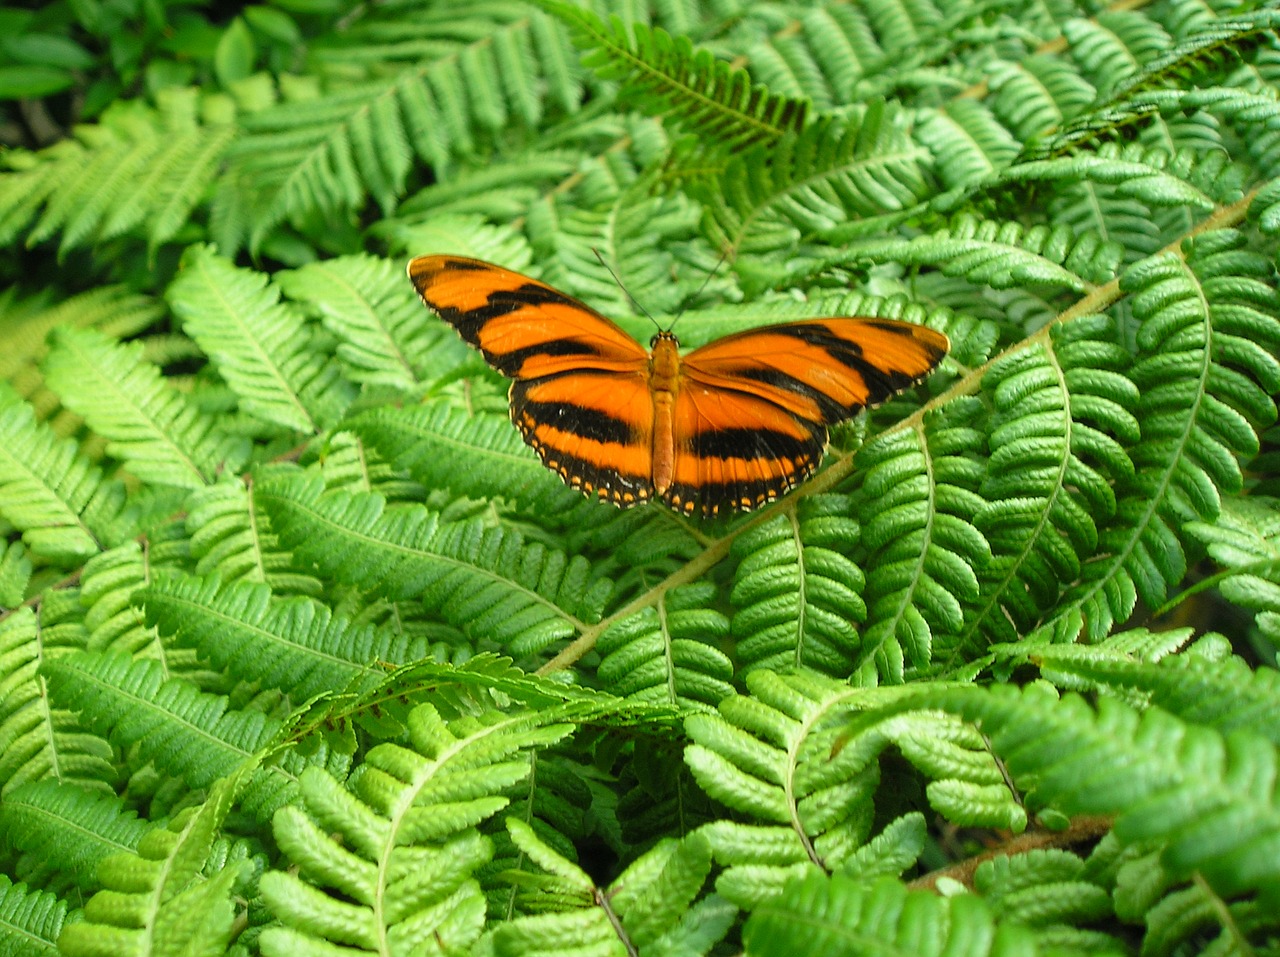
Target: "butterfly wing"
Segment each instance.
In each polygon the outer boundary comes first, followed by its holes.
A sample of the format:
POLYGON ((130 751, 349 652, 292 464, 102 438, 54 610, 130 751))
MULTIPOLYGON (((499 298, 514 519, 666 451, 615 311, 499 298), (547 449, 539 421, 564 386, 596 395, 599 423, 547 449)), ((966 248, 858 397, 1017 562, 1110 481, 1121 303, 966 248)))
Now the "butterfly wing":
POLYGON ((568 485, 627 506, 650 497, 653 405, 648 386, 648 352, 618 326, 583 303, 539 281, 486 262, 454 256, 422 256, 409 263, 409 275, 425 303, 458 331, 497 371, 512 379, 511 416, 525 440, 568 485))
POLYGON ((712 342, 683 357, 674 417, 676 457, 672 486, 663 493, 664 500, 679 510, 715 513, 723 505, 750 509, 773 499, 806 478, 817 466, 827 443, 828 427, 884 400, 924 378, 944 357, 950 345, 945 335, 910 323, 881 319, 835 318, 789 323, 734 334, 712 342))

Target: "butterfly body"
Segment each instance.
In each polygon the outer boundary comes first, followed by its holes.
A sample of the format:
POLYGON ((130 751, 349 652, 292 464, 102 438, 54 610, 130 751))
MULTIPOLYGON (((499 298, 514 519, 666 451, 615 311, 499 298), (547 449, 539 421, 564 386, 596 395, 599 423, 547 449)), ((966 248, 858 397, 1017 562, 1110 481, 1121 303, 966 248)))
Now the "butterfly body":
POLYGON ((926 328, 892 320, 852 318, 816 319, 765 327, 725 336, 682 357, 674 334, 658 332, 648 351, 609 320, 582 303, 538 281, 481 261, 451 256, 424 256, 411 261, 408 273, 425 302, 483 354, 488 364, 513 380, 510 392, 511 418, 527 443, 571 486, 626 508, 654 498, 683 513, 716 514, 722 507, 752 509, 774 499, 808 477, 819 464, 827 443, 828 427, 920 380, 939 363, 949 346, 945 336, 926 328))

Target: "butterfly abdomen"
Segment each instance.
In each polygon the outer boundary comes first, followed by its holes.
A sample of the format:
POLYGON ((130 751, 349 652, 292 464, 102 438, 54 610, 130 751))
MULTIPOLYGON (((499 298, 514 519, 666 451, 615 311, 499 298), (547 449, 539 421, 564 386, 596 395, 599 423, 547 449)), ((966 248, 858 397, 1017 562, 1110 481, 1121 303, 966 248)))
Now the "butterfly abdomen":
POLYGON ((653 397, 652 482, 655 494, 664 498, 674 478, 676 457, 674 416, 679 377, 680 360, 677 339, 669 332, 663 332, 654 337, 651 354, 649 386, 653 397))

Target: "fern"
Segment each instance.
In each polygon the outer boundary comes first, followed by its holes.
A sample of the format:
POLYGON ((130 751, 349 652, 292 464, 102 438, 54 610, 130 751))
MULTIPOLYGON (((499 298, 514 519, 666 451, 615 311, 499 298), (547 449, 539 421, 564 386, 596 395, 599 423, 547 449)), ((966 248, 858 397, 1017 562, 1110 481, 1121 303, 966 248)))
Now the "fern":
POLYGON ((91 556, 115 538, 117 521, 125 497, 122 485, 104 479, 100 471, 78 456, 74 441, 57 439, 50 429, 37 426, 32 408, 17 401, 0 406, 0 514, 14 527, 23 531, 23 539, 35 555, 59 564, 72 564, 91 556))
POLYGON ((828 501, 810 500, 793 515, 783 515, 735 539, 734 548, 742 558, 735 572, 735 585, 729 597, 738 608, 732 623, 741 659, 750 666, 778 669, 790 666, 805 666, 834 675, 849 673, 861 647, 856 627, 865 620, 867 612, 860 593, 864 583, 861 570, 847 556, 860 537, 860 527, 848 516, 848 502, 835 498, 828 501))
POLYGON ((125 810, 119 798, 91 792, 50 779, 27 783, 9 793, 0 809, 0 821, 14 849, 22 852, 28 880, 46 882, 58 887, 69 882, 80 891, 91 893, 98 889, 97 870, 98 864, 113 854, 134 851, 149 828, 133 814, 125 810))
MULTIPOLYGON (((73 698, 84 709, 91 727, 121 746, 138 746, 144 759, 154 761, 195 789, 210 786, 228 775, 256 752, 270 745, 283 723, 256 711, 228 712, 226 700, 199 692, 181 679, 164 679, 156 663, 144 660, 133 663, 123 655, 102 655, 84 652, 50 664, 47 669, 55 697, 73 698)), ((246 810, 263 820, 292 798, 301 768, 310 763, 325 763, 330 757, 323 747, 308 759, 292 756, 279 766, 258 771, 242 800, 246 810)), ((340 768, 345 760, 334 754, 333 765, 340 768)))
POLYGON ((104 887, 86 906, 84 920, 66 927, 57 942, 60 954, 89 955, 98 952, 104 939, 112 949, 163 951, 173 949, 195 954, 215 954, 225 949, 232 935, 234 914, 230 898, 250 870, 245 861, 232 861, 208 880, 200 873, 211 854, 219 830, 245 777, 254 770, 254 761, 247 761, 233 774, 216 784, 206 802, 175 818, 167 828, 155 828, 140 841, 136 854, 119 854, 102 863, 99 875, 104 887))
POLYGON ((381 499, 370 495, 321 494, 318 485, 302 480, 257 486, 256 495, 271 511, 284 539, 297 547, 326 574, 354 575, 348 583, 374 589, 391 600, 415 595, 478 638, 509 647, 518 655, 533 654, 597 617, 609 583, 590 579, 586 563, 534 545, 525 545, 517 532, 485 527, 479 522, 441 523, 439 517, 421 508, 407 507, 384 514, 381 499), (334 561, 341 553, 340 541, 365 539, 370 563, 357 571, 334 561))
POLYGON ((687 39, 635 23, 625 25, 616 17, 606 24, 589 12, 554 0, 539 0, 540 5, 572 25, 579 43, 591 51, 583 64, 595 69, 606 79, 624 80, 624 92, 645 102, 656 102, 678 108, 684 128, 713 140, 725 151, 778 137, 804 127, 806 102, 774 94, 761 87, 751 85, 748 75, 715 61, 708 53, 695 51, 687 39))
POLYGON ((324 940, 351 945, 365 952, 379 952, 381 940, 395 950, 424 947, 433 942, 442 949, 465 946, 480 935, 485 904, 471 873, 489 857, 492 844, 474 828, 507 804, 494 793, 528 774, 527 750, 554 742, 568 732, 568 726, 542 723, 533 716, 492 714, 448 725, 431 705, 421 705, 409 716, 410 748, 387 743, 372 751, 352 793, 317 768, 303 778, 303 806, 284 809, 275 820, 276 841, 298 866, 302 877, 278 870, 262 876, 264 898, 286 925, 263 934, 264 954, 312 953, 324 940), (343 837, 341 845, 329 835, 336 826, 343 837))
POLYGON ((965 454, 973 450, 981 436, 966 421, 977 409, 959 401, 943 413, 928 432, 923 425, 875 440, 859 453, 862 480, 854 506, 862 518, 862 543, 869 556, 866 593, 869 625, 862 631, 859 664, 872 660, 886 680, 900 680, 907 665, 924 669, 932 659, 935 630, 945 635, 959 633, 963 624, 963 602, 978 596, 977 569, 987 565, 991 546, 972 523, 983 504, 976 491, 981 477, 974 460, 965 454))
POLYGON ((0 940, 9 951, 28 954, 52 957, 58 954, 57 941, 64 927, 70 922, 67 905, 54 894, 30 889, 23 884, 15 884, 6 877, 0 877, 0 940))
POLYGON ((5 693, 0 698, 0 770, 5 794, 28 783, 49 778, 97 792, 108 790, 115 776, 108 742, 84 729, 66 710, 54 707, 37 672, 42 663, 72 653, 84 638, 82 629, 59 627, 58 602, 52 601, 39 614, 24 608, 0 621, 0 660, 3 664, 0 686, 5 693))
POLYGON ((1143 441, 1133 452, 1135 479, 1120 488, 1119 512, 1132 523, 1115 526, 1102 540, 1112 560, 1093 564, 1068 600, 1088 610, 1091 634, 1101 636, 1113 621, 1126 620, 1139 596, 1152 608, 1161 604, 1169 588, 1185 571, 1185 554, 1174 528, 1186 520, 1217 517, 1220 499, 1217 489, 1238 490, 1243 482, 1236 456, 1257 452, 1256 425, 1275 420, 1275 407, 1269 395, 1280 383, 1280 366, 1257 342, 1275 342, 1280 326, 1272 316, 1275 291, 1257 278, 1265 264, 1240 250, 1240 237, 1231 233, 1210 233, 1198 239, 1187 262, 1164 256, 1126 274, 1141 325, 1138 342, 1150 352, 1130 373, 1142 393, 1136 415, 1145 423, 1143 441))
POLYGON ((1037 954, 1032 933, 1015 923, 998 925, 990 909, 979 899, 966 895, 945 899, 919 891, 912 892, 888 879, 869 885, 838 875, 812 874, 792 885, 780 901, 760 907, 748 922, 743 935, 750 952, 768 956, 794 953, 795 940, 802 935, 807 945, 830 955, 851 955, 866 952, 862 949, 868 942, 885 949, 901 949, 924 955, 948 953, 953 947, 963 947, 965 953, 1037 954))
POLYGON ((233 269, 233 265, 208 250, 193 249, 184 264, 182 275, 169 287, 169 301, 187 331, 217 366, 219 372, 239 398, 242 409, 254 417, 289 430, 311 433, 337 420, 351 396, 332 364, 314 355, 302 318, 279 303, 277 291, 263 288, 258 275, 233 269))
POLYGON ((1218 954, 1267 951, 1280 931, 1274 794, 1280 605, 1275 544, 1280 134, 1280 15, 1264 4, 1099 4, 899 0, 739 5, 678 0, 639 5, 410 2, 251 5, 229 18, 199 4, 128 10, 53 0, 40 10, 6 11, 0 70, 6 148, 0 176, 0 700, 0 951, 22 953, 768 954, 778 951, 1218 954), (509 424, 505 382, 414 297, 403 263, 421 253, 472 255, 533 275, 589 302, 643 343, 657 322, 692 348, 746 328, 819 316, 895 317, 946 331, 952 350, 929 380, 841 428, 815 475, 761 511, 704 521, 654 506, 621 511, 578 495, 541 466, 509 424))
POLYGON ((225 432, 213 418, 205 414, 163 382, 157 370, 140 359, 140 349, 120 347, 96 332, 62 330, 44 364, 49 383, 108 443, 108 451, 135 469, 138 479, 191 489, 208 483, 220 468, 238 468, 247 458, 247 443, 225 432))

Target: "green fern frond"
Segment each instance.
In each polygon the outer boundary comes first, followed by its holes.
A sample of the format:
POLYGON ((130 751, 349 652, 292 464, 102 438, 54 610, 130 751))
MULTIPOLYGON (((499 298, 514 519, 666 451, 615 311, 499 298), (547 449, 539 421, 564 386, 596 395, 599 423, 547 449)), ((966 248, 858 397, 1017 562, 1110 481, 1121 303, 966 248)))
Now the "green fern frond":
POLYGON ((862 527, 862 547, 869 556, 863 565, 868 579, 864 594, 869 619, 861 634, 860 664, 874 659, 883 681, 901 683, 906 665, 926 668, 933 657, 935 640, 958 634, 964 627, 964 608, 979 596, 978 575, 991 559, 990 545, 973 523, 985 504, 979 493, 982 467, 970 454, 977 451, 983 435, 970 424, 979 408, 960 398, 913 428, 880 434, 858 453, 861 482, 854 494, 854 508, 862 527))
POLYGON ((526 544, 518 531, 486 526, 481 520, 447 523, 422 507, 400 506, 386 510, 380 496, 336 491, 323 494, 320 484, 301 476, 257 485, 255 497, 269 511, 283 541, 326 576, 336 576, 392 600, 415 596, 479 640, 507 647, 517 656, 536 654, 555 641, 569 637, 599 616, 612 585, 606 580, 592 577, 589 562, 534 544, 526 544), (341 558, 357 540, 365 559, 356 567, 341 558))
POLYGON ((64 329, 57 332, 44 367, 49 384, 66 404, 84 417, 94 431, 107 440, 107 451, 125 464, 141 480, 193 489, 209 483, 220 469, 238 470, 248 458, 248 442, 225 432, 213 416, 201 412, 188 399, 172 389, 155 368, 142 360, 140 343, 127 346, 114 343, 97 331, 64 329))
POLYGON ((793 513, 785 513, 735 539, 732 550, 738 562, 729 599, 736 607, 732 625, 738 656, 745 667, 778 669, 803 665, 836 678, 849 675, 862 645, 857 628, 868 612, 861 596, 866 580, 857 565, 848 557, 860 539, 861 528, 849 514, 848 499, 842 496, 807 497, 793 513))
POLYGON ((0 548, 0 608, 11 609, 21 604, 26 597, 31 583, 33 564, 27 556, 25 547, 21 541, 13 541, 0 548))
POLYGON ((95 651, 113 651, 160 660, 169 673, 181 672, 195 664, 192 654, 174 653, 161 646, 155 631, 146 625, 140 608, 133 604, 134 593, 145 585, 155 570, 151 548, 145 552, 138 542, 129 542, 95 556, 86 563, 82 573, 80 599, 84 607, 83 618, 89 636, 85 648, 95 651))
POLYGON ((1002 856, 983 862, 974 873, 974 887, 1003 922, 1018 923, 1043 931, 1039 939, 1061 949, 1075 944, 1082 952, 1092 949, 1089 944, 1102 942, 1092 938, 1101 937, 1109 944, 1115 942, 1110 937, 1078 927, 1115 918, 1109 889, 1088 878, 1085 861, 1068 851, 1051 849, 1036 849, 1014 856, 1002 856))
POLYGON ((275 839, 299 873, 272 870, 259 883, 266 903, 285 926, 265 931, 261 946, 268 957, 331 951, 326 943, 347 945, 357 953, 379 953, 383 946, 407 953, 433 944, 443 952, 467 947, 481 934, 486 902, 472 874, 492 855, 492 843, 474 829, 508 803, 499 793, 529 775, 531 750, 558 742, 571 730, 568 725, 547 723, 533 714, 489 711, 448 724, 432 706, 423 704, 410 713, 408 746, 386 743, 373 748, 348 789, 317 767, 302 775, 301 804, 282 808, 274 820, 275 839))
POLYGON ((439 399, 400 408, 386 406, 364 412, 347 422, 348 427, 424 487, 449 489, 454 495, 482 499, 507 498, 523 512, 556 514, 575 505, 580 495, 552 476, 524 444, 506 416, 467 414, 450 401, 439 399))
POLYGON ((558 212, 557 241, 553 259, 544 275, 555 284, 564 276, 568 286, 583 294, 596 309, 623 316, 634 312, 631 297, 653 313, 678 311, 686 296, 694 292, 715 268, 715 258, 685 249, 698 243, 699 209, 683 196, 650 196, 646 183, 640 182, 611 195, 605 190, 588 206, 575 195, 576 209, 566 201, 558 212), (615 268, 617 279, 600 264, 597 253, 615 268), (682 268, 682 259, 693 260, 687 268, 682 268))
POLYGON ((1221 510, 1213 522, 1191 522, 1185 527, 1191 536, 1200 541, 1221 570, 1216 575, 1196 585, 1193 592, 1212 585, 1230 602, 1255 614, 1259 627, 1269 635, 1280 634, 1280 503, 1264 496, 1224 498, 1221 510))
POLYGON ((743 934, 748 953, 762 957, 788 957, 796 953, 796 942, 802 940, 807 951, 838 957, 854 957, 872 948, 886 952, 907 952, 924 957, 955 953, 1028 957, 1039 953, 1031 931, 1017 922, 1001 923, 981 899, 972 895, 941 897, 926 891, 912 891, 888 877, 869 884, 843 876, 811 873, 790 885, 778 900, 757 907, 747 921, 743 934))
POLYGON ((919 713, 880 723, 840 745, 831 735, 849 716, 884 699, 886 692, 853 689, 806 672, 784 675, 757 670, 746 678, 751 695, 724 699, 717 714, 687 717, 686 729, 693 742, 686 750, 686 760, 704 791, 742 816, 740 821, 718 820, 703 826, 718 860, 727 868, 717 881, 718 892, 748 910, 779 896, 786 882, 816 864, 829 871, 864 874, 898 873, 914 864, 923 846, 922 822, 910 817, 899 819, 870 841, 872 801, 881 785, 878 756, 892 744, 929 780, 928 801, 951 821, 972 826, 1024 829, 1027 815, 1010 790, 985 741, 976 731, 949 717, 919 713))
POLYGON ((935 157, 945 157, 947 161, 936 165, 936 172, 947 190, 973 187, 1002 173, 1017 156, 1021 145, 993 113, 987 104, 969 99, 953 99, 941 110, 922 116, 914 137, 932 152, 935 157))
POLYGON ((7 402, 0 396, 0 515, 18 531, 35 558, 63 566, 76 564, 119 540, 120 515, 125 500, 122 484, 104 479, 101 472, 78 454, 75 441, 58 438, 50 427, 36 423, 33 408, 19 401, 7 402))
POLYGON ((736 915, 733 907, 713 896, 694 901, 711 870, 711 850, 705 838, 697 832, 680 841, 663 841, 629 866, 608 889, 597 889, 588 875, 537 838, 530 826, 514 818, 506 819, 514 843, 547 873, 521 896, 521 910, 532 913, 505 922, 492 933, 492 951, 495 957, 549 957, 565 953, 570 941, 576 954, 608 957, 625 952, 663 954, 706 955, 724 937, 736 915))
MULTIPOLYGON (((227 698, 202 693, 183 679, 166 679, 158 662, 145 659, 133 661, 123 654, 80 652, 44 665, 55 701, 79 712, 86 726, 120 746, 135 746, 142 761, 152 761, 193 789, 213 786, 258 751, 272 743, 283 722, 259 712, 229 710, 227 698)), ((242 809, 262 821, 296 796, 298 774, 308 765, 329 764, 341 771, 349 759, 322 746, 305 758, 293 752, 276 765, 258 770, 241 801, 242 809)))
POLYGON ((1139 11, 1113 10, 1103 12, 1091 19, 1077 18, 1063 24, 1063 36, 1070 46, 1072 58, 1081 68, 1085 77, 1105 96, 1113 95, 1146 65, 1154 62, 1174 47, 1173 40, 1157 21, 1139 11))
MULTIPOLYGON (((980 725, 996 753, 1002 756, 1014 781, 1035 781, 1034 801, 1052 805, 1069 814, 1117 814, 1114 833, 1123 844, 1160 847, 1161 863, 1179 881, 1199 873, 1217 893, 1229 898, 1256 892, 1273 901, 1280 892, 1280 856, 1274 854, 1280 825, 1274 790, 1277 755, 1274 743, 1249 731, 1237 730, 1225 735, 1206 727, 1187 724, 1156 707, 1140 714, 1112 698, 1100 698, 1096 711, 1075 695, 1058 698, 1041 686, 925 690, 907 694, 891 707, 943 708, 980 725)), ((849 733, 856 738, 859 726, 873 720, 869 715, 856 719, 849 733)))
POLYGON ((76 650, 84 640, 83 629, 59 627, 55 601, 45 603, 38 616, 31 608, 22 608, 0 619, 0 793, 7 795, 28 782, 51 778, 98 793, 105 792, 118 776, 111 763, 111 747, 105 740, 83 729, 69 712, 54 706, 38 673, 40 665, 76 650))
POLYGON ((1035 652, 1042 670, 1086 680, 1091 687, 1141 692, 1144 700, 1159 706, 1184 721, 1211 728, 1224 735, 1237 731, 1251 731, 1280 746, 1280 675, 1274 669, 1250 669, 1241 659, 1212 651, 1213 644, 1202 639, 1185 654, 1171 654, 1157 661, 1143 660, 1134 655, 1112 653, 1110 640, 1099 648, 1069 645, 1048 645, 1035 652))
POLYGON ((117 104, 97 125, 79 127, 76 140, 65 140, 37 154, 25 154, 8 159, 13 171, 0 176, 0 241, 9 246, 26 229, 28 245, 34 246, 61 232, 61 252, 135 232, 145 235, 152 251, 177 236, 217 176, 222 156, 231 143, 235 128, 229 125, 201 126, 196 118, 198 91, 172 88, 159 91, 157 111, 136 102, 117 104), (33 227, 31 222, 43 207, 43 213, 33 227))
POLYGON ((226 153, 230 167, 214 200, 215 239, 223 251, 237 249, 246 239, 254 249, 281 223, 312 218, 334 222, 372 197, 386 213, 394 209, 416 156, 446 176, 461 158, 477 151, 479 143, 501 135, 517 118, 537 116, 543 109, 537 91, 578 102, 577 89, 567 65, 522 54, 532 40, 546 53, 562 43, 541 16, 530 17, 522 4, 491 4, 476 10, 471 33, 459 29, 456 13, 408 22, 402 16, 390 29, 424 33, 433 55, 403 62, 403 47, 381 35, 372 49, 359 48, 379 31, 375 22, 367 35, 355 30, 352 48, 327 50, 323 56, 337 66, 343 79, 318 96, 311 89, 273 107, 242 117, 243 133, 226 153), (367 79, 357 75, 353 83, 349 65, 357 63, 367 79))
POLYGON ((1189 29, 1185 28, 1177 33, 1178 43, 1162 55, 1142 63, 1142 69, 1114 91, 1117 96, 1131 96, 1151 90, 1163 91, 1171 86, 1203 86, 1207 77, 1229 72, 1260 45, 1264 50, 1270 46, 1278 21, 1274 11, 1264 7, 1239 16, 1215 20, 1206 17, 1189 29))
POLYGON ((215 364, 219 373, 236 394, 243 412, 288 430, 310 434, 336 422, 353 397, 353 389, 341 378, 339 369, 318 350, 300 314, 279 302, 279 291, 257 272, 238 268, 208 247, 191 247, 184 256, 183 270, 167 290, 168 301, 186 330, 215 364))
POLYGON ((202 872, 211 857, 216 838, 245 780, 254 773, 257 761, 248 761, 227 777, 215 783, 205 803, 177 815, 167 828, 156 828, 142 838, 135 853, 115 855, 101 863, 98 876, 104 888, 87 903, 83 921, 66 927, 58 941, 59 953, 68 957, 99 957, 106 949, 129 953, 182 953, 198 957, 224 955, 235 929, 236 910, 231 900, 251 871, 247 861, 231 860, 207 877, 202 872))
POLYGON ((868 228, 858 221, 915 207, 928 193, 929 183, 925 150, 911 139, 892 113, 878 102, 853 114, 824 120, 782 140, 732 157, 721 174, 695 190, 706 203, 727 246, 740 255, 792 248, 803 238, 820 236, 839 244, 849 229, 868 228))
POLYGON ((319 314, 327 330, 338 339, 337 354, 349 380, 364 387, 382 386, 407 394, 450 372, 461 360, 465 348, 443 323, 435 321, 405 280, 403 264, 367 256, 352 256, 311 263, 293 271, 279 273, 273 278, 288 297, 307 304, 319 314))
POLYGON ((660 701, 683 707, 703 708, 713 706, 732 691, 733 663, 721 648, 729 633, 729 621, 713 606, 717 590, 710 586, 692 585, 664 593, 655 605, 609 626, 597 641, 596 650, 602 657, 595 676, 602 686, 615 695, 649 701, 660 701))
POLYGON ((1211 520, 1219 513, 1221 493, 1240 490, 1243 482, 1239 460, 1258 452, 1257 427, 1275 421, 1276 407, 1270 396, 1280 388, 1280 364, 1272 353, 1280 344, 1280 299, 1263 277, 1270 274, 1269 263, 1241 249, 1243 238, 1230 230, 1203 234, 1189 245, 1187 261, 1168 255, 1154 258, 1126 272, 1121 287, 1130 293, 1134 315, 1141 323, 1137 335, 1141 356, 1129 375, 1141 391, 1136 413, 1143 430, 1142 442, 1130 451, 1137 473, 1118 489, 1118 522, 1103 532, 1101 542, 1109 559, 1085 566, 1080 582, 1067 594, 1068 604, 1085 609, 1091 637, 1102 638, 1114 622, 1126 620, 1140 597, 1148 607, 1157 608, 1185 572, 1185 555, 1177 530, 1191 520, 1211 520))
POLYGON ((72 887, 82 893, 94 893, 100 886, 96 874, 98 864, 111 855, 134 850, 150 828, 131 811, 126 810, 120 798, 86 790, 73 784, 46 778, 17 788, 6 794, 0 809, 0 829, 9 836, 9 844, 23 854, 29 881, 72 887))
POLYGON ((7 348, 0 356, 0 382, 14 386, 19 394, 30 398, 38 407, 42 418, 48 412, 37 394, 40 386, 35 364, 46 355, 50 332, 66 327, 95 328, 110 335, 126 337, 152 327, 163 318, 163 306, 153 297, 139 295, 121 286, 105 286, 63 299, 51 305, 41 296, 9 303, 1 299, 0 321, 4 323, 7 348))
POLYGON ((424 649, 404 634, 354 623, 333 616, 328 607, 306 598, 275 600, 267 586, 246 582, 222 584, 216 576, 205 578, 171 575, 158 575, 135 598, 145 606, 148 623, 186 647, 194 647, 218 669, 228 669, 242 681, 259 680, 290 695, 293 701, 302 702, 327 691, 359 692, 374 687, 386 677, 381 665, 402 663, 422 657, 424 649))
POLYGON ((319 581, 292 568, 288 552, 279 548, 278 541, 265 518, 253 509, 249 487, 238 477, 222 475, 216 482, 192 492, 186 502, 186 529, 189 539, 190 558, 195 560, 194 573, 204 575, 216 572, 225 581, 247 580, 268 582, 276 593, 318 595, 322 589, 319 581))
POLYGON ((1096 99, 1096 88, 1070 64, 1055 56, 1034 54, 1015 62, 998 62, 988 67, 989 82, 993 96, 990 106, 1002 124, 1024 143, 1061 128, 1064 124, 1084 114, 1096 99))
POLYGON ((6 953, 20 954, 28 957, 58 957, 62 954, 57 945, 58 939, 64 928, 81 917, 78 912, 69 912, 68 904, 52 893, 29 888, 23 883, 16 884, 4 875, 0 875, 0 948, 6 953))
POLYGON ((612 17, 607 24, 591 12, 556 0, 537 0, 538 5, 572 26, 576 41, 586 52, 583 63, 603 78, 623 82, 623 95, 650 113, 664 113, 685 131, 698 136, 709 150, 726 153, 749 145, 771 141, 804 128, 808 102, 774 93, 752 82, 746 73, 714 58, 708 50, 694 48, 687 36, 673 36, 662 29, 612 17))
POLYGON ((847 261, 892 262, 915 266, 938 266, 944 276, 962 277, 976 285, 997 289, 1032 286, 1083 291, 1091 284, 1104 283, 1114 278, 1123 253, 1121 245, 1090 232, 1077 233, 1065 227, 1052 229, 1044 226, 1025 228, 1018 223, 974 218, 967 215, 955 218, 948 228, 909 240, 866 240, 847 243, 839 255, 847 261))
POLYGON ((991 640, 1008 641, 1031 627, 1056 604, 1062 586, 1079 578, 1083 564, 1096 553, 1100 526, 1116 515, 1115 483, 1132 477, 1135 469, 1124 448, 1139 439, 1138 388, 1124 375, 1129 359, 1127 351, 1114 344, 1114 324, 1101 315, 1054 327, 1047 341, 1003 357, 993 365, 983 384, 993 401, 988 472, 980 492, 986 501, 974 523, 992 546, 992 562, 981 571, 982 601, 970 614, 965 635, 980 631, 991 640))

